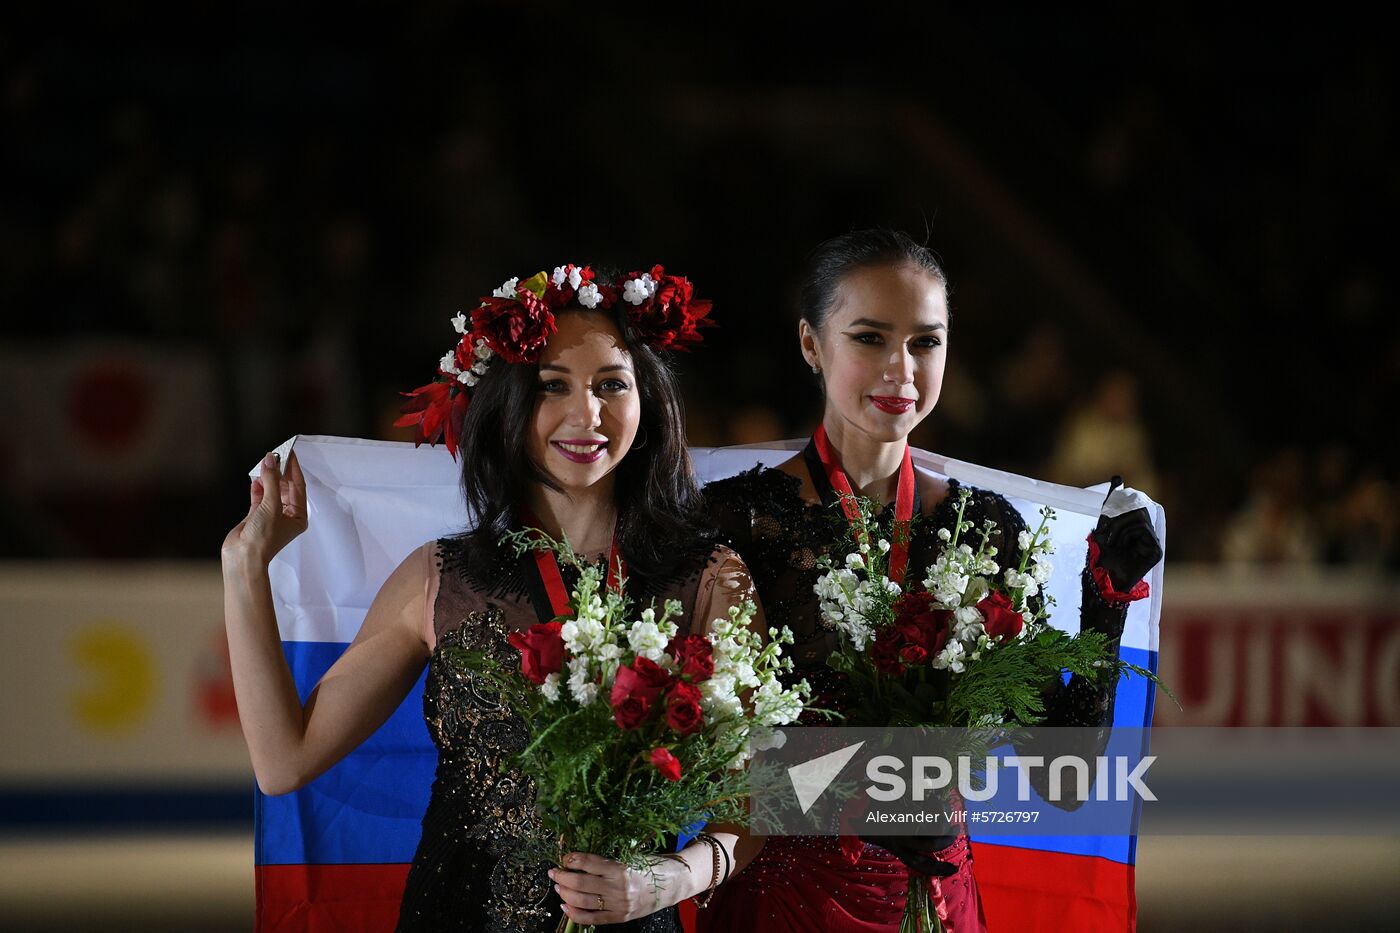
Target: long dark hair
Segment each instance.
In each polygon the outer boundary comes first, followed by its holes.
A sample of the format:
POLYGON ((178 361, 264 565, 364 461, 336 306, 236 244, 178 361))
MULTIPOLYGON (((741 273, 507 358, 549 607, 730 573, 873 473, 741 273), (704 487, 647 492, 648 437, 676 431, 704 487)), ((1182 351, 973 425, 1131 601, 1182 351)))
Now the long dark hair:
MULTIPOLYGON (((617 327, 630 354, 641 404, 639 436, 616 469, 615 484, 619 543, 630 573, 653 579, 666 576, 710 537, 699 509, 699 491, 685 439, 683 403, 675 377, 662 357, 640 340, 619 307, 607 311, 570 308, 560 313, 594 313, 604 315, 617 327)), ((475 388, 461 435, 461 487, 465 501, 478 523, 463 535, 469 562, 483 568, 502 558, 498 543, 502 534, 518 523, 517 508, 526 501, 529 484, 539 483, 558 490, 557 484, 528 456, 527 441, 538 391, 538 364, 509 364, 496 359, 475 388)))
POLYGON ((799 299, 801 315, 815 331, 821 332, 835 302, 836 290, 845 276, 855 270, 872 266, 910 264, 927 272, 948 290, 948 280, 937 258, 927 246, 918 243, 903 232, 881 228, 855 230, 826 240, 813 250, 808 259, 806 275, 799 299))

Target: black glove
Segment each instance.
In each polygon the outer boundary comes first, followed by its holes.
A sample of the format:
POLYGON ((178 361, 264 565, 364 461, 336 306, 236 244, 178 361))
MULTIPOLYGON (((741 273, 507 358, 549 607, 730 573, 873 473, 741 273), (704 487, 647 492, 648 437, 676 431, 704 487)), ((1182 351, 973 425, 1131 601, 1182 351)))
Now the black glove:
POLYGON ((1107 571, 1115 589, 1125 593, 1163 558, 1163 552, 1146 509, 1141 507, 1111 518, 1101 514, 1093 534, 1099 549, 1099 566, 1107 571))
POLYGON ((902 861, 912 871, 928 876, 947 877, 956 873, 957 867, 950 863, 938 860, 928 853, 940 851, 957 841, 958 835, 940 836, 869 836, 861 835, 860 839, 888 850, 902 861))

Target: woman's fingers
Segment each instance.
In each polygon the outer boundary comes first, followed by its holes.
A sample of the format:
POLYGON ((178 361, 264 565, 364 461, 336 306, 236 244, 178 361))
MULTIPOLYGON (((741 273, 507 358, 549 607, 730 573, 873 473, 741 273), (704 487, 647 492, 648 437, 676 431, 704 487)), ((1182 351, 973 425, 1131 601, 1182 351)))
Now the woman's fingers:
POLYGON ((578 872, 586 872, 591 874, 613 879, 620 878, 625 871, 625 866, 618 862, 591 853, 570 852, 561 859, 561 867, 578 872))
POLYGON ((570 853, 560 860, 565 868, 551 870, 549 874, 570 918, 581 924, 590 925, 621 922, 639 915, 631 895, 627 868, 622 863, 587 853, 570 853))
POLYGON ((290 495, 291 503, 293 507, 292 517, 303 518, 307 516, 307 508, 305 479, 294 450, 289 453, 285 477, 290 495))
POLYGON ((264 458, 261 464, 260 479, 264 494, 263 500, 268 511, 274 511, 280 508, 282 477, 275 454, 270 452, 264 458), (271 494, 276 491, 276 495, 271 494))
POLYGON ((579 926, 596 926, 604 924, 622 922, 624 916, 611 910, 603 911, 586 909, 564 903, 564 913, 579 926))
MULTIPOLYGON (((561 870, 551 870, 550 876, 561 890, 588 896, 592 896, 601 894, 606 896, 610 891, 616 890, 616 884, 602 877, 584 872, 561 870)), ((585 906, 591 906, 579 900, 570 902, 585 906)), ((591 903, 596 906, 596 899, 591 903)))

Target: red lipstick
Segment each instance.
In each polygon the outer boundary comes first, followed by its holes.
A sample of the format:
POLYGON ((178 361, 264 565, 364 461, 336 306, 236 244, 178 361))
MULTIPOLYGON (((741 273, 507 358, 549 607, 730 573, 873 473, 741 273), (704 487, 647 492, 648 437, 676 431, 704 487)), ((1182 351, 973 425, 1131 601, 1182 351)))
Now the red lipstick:
POLYGON ((892 414, 902 414, 907 412, 915 405, 915 400, 901 397, 874 396, 870 397, 875 406, 885 412, 892 414))

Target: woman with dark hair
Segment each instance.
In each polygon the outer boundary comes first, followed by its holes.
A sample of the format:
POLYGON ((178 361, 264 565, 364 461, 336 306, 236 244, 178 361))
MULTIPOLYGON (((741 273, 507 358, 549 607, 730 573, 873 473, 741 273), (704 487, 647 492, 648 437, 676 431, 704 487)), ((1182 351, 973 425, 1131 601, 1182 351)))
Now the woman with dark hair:
MULTIPOLYGON (((949 317, 946 275, 930 251, 900 232, 862 229, 825 242, 813 253, 801 299, 800 348, 820 382, 825 404, 822 422, 804 451, 776 468, 752 470, 705 487, 711 517, 749 566, 770 626, 788 626, 795 634, 793 675, 811 682, 814 708, 843 709, 843 678, 824 664, 838 644, 836 632, 823 621, 814 589, 822 555, 840 555, 848 539, 837 491, 863 496, 885 507, 876 517, 891 540, 894 523, 913 523, 905 567, 921 569, 931 564, 939 546, 938 531, 956 526, 960 483, 914 471, 907 437, 938 403, 948 349, 949 317)), ((900 927, 910 870, 928 875, 936 909, 946 929, 959 933, 984 929, 968 837, 961 833, 947 837, 887 837, 844 848, 837 837, 771 836, 756 857, 722 889, 709 909, 700 912, 702 931, 893 931, 900 927)), ((1109 634, 1115 651, 1125 622, 1126 602, 1118 598, 1151 567, 1114 563, 1116 592, 1100 592, 1086 568, 1082 626, 1109 634)), ((1099 690, 1078 678, 1052 687, 1045 700, 1051 723, 1096 726, 1111 719, 1112 690, 1099 690)), ((992 545, 1009 553, 1027 526, 1005 497, 974 487, 963 518, 979 529, 987 518, 997 523, 992 545)))
POLYGON ((308 527, 304 478, 293 453, 283 473, 270 453, 252 484, 250 511, 224 542, 225 610, 237 702, 258 783, 266 794, 287 793, 308 783, 359 744, 392 713, 427 666, 424 712, 440 757, 419 847, 409 873, 399 921, 399 930, 553 930, 563 914, 582 924, 651 931, 679 931, 675 903, 714 890, 723 877, 711 866, 740 863, 739 834, 713 827, 674 858, 658 860, 652 875, 588 853, 565 853, 561 869, 525 863, 518 844, 536 820, 532 782, 500 765, 527 737, 526 728, 478 678, 450 664, 444 649, 460 647, 509 655, 508 635, 558 615, 577 574, 540 551, 523 557, 497 545, 505 532, 529 526, 569 541, 578 555, 626 567, 628 594, 639 601, 680 599, 686 613, 681 626, 697 632, 752 595, 743 562, 704 532, 676 384, 660 353, 698 343, 710 302, 693 299, 690 282, 655 268, 604 283, 588 268, 568 265, 523 281, 511 279, 470 314, 455 317, 459 345, 441 360, 436 381, 413 392, 400 423, 416 425, 418 439, 460 450, 463 493, 477 524, 469 533, 424 544, 405 559, 383 584, 356 638, 301 704, 281 652, 268 579, 268 564, 279 550, 308 527))

